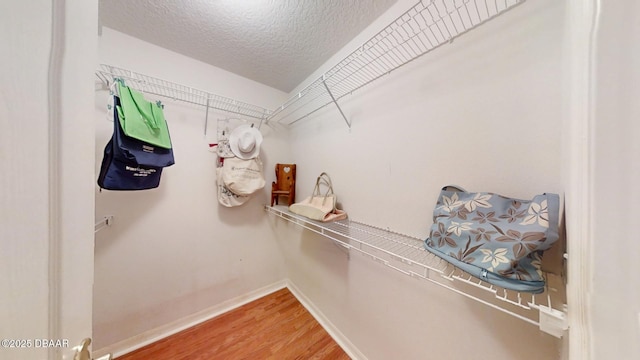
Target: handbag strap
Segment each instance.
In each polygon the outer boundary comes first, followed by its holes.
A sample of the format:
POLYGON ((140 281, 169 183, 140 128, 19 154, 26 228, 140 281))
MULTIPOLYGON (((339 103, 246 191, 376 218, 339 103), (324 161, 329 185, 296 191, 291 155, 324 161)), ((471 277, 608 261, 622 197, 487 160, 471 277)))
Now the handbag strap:
POLYGON ((328 188, 327 193, 324 195, 327 196, 330 194, 332 195, 334 194, 333 191, 332 182, 329 176, 326 172, 324 172, 320 174, 319 178, 321 178, 321 180, 320 181, 324 183, 328 188))
POLYGON ((442 190, 447 191, 465 192, 468 192, 462 188, 456 185, 447 185, 442 188, 442 190))
MULTIPOLYGON (((322 172, 317 178, 313 193, 312 194, 312 198, 317 196, 318 197, 323 197, 323 205, 328 197, 331 195, 334 195, 332 184, 331 180, 329 176, 326 172, 322 172), (323 196, 320 192, 320 184, 327 186, 327 191, 323 196)), ((333 205, 335 209, 335 202, 333 205)))

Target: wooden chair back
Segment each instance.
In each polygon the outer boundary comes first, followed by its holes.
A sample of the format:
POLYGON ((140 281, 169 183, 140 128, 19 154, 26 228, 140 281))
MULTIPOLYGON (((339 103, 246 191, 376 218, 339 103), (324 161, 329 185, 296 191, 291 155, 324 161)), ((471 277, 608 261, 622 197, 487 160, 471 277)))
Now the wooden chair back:
POLYGON ((296 168, 296 164, 276 164, 275 169, 276 181, 272 183, 271 205, 278 204, 278 196, 287 196, 289 201, 289 206, 295 202, 295 190, 296 168))

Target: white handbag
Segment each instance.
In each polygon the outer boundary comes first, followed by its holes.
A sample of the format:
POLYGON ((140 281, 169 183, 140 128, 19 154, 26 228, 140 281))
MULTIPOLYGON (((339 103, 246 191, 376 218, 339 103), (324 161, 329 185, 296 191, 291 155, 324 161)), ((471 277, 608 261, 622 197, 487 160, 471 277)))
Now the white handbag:
POLYGON ((345 211, 336 208, 337 197, 334 193, 331 181, 327 173, 323 172, 318 176, 312 195, 297 203, 292 204, 289 208, 290 212, 298 214, 314 220, 326 222, 344 219, 348 216, 345 211), (319 187, 324 186, 327 188, 325 193, 323 195, 319 187))

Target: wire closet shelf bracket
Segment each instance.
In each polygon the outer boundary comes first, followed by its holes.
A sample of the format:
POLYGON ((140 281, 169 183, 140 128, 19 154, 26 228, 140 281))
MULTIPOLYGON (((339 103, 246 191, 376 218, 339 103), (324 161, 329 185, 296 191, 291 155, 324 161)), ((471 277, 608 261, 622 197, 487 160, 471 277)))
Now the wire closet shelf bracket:
POLYGON ((305 118, 328 105, 334 103, 350 128, 351 124, 338 104, 338 100, 404 65, 441 46, 450 43, 456 38, 524 2, 526 0, 422 0, 416 4, 379 32, 275 110, 268 119, 285 125, 291 125, 305 118))
POLYGON ((107 215, 109 216, 104 216, 101 220, 96 222, 94 228, 94 233, 96 233, 103 229, 112 225, 113 224, 114 216, 112 215, 107 215))
POLYGON ((568 327, 564 297, 560 290, 563 283, 560 276, 548 273, 543 274, 547 281, 544 294, 522 293, 504 289, 484 282, 468 274, 429 252, 423 247, 423 240, 410 236, 368 225, 349 219, 327 223, 317 222, 290 212, 283 206, 265 206, 265 210, 274 215, 330 239, 343 248, 355 251, 373 260, 411 277, 422 279, 537 326, 543 331, 560 338, 568 327))

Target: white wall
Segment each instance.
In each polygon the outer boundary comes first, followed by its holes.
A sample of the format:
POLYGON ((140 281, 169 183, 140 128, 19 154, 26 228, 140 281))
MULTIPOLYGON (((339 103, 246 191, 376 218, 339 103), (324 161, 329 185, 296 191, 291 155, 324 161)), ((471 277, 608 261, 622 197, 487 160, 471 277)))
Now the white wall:
MULTIPOLYGON (((411 63, 340 101, 343 110, 353 123, 350 132, 335 108, 328 107, 294 126, 291 131, 292 151, 298 167, 298 196, 303 197, 311 193, 315 177, 324 170, 331 175, 336 193, 352 219, 424 238, 428 233, 434 204, 441 187, 452 182, 470 190, 489 191, 525 198, 544 192, 563 193, 561 174, 561 129, 563 109, 562 74, 564 7, 562 2, 546 0, 528 2, 430 54, 411 63)), ((560 341, 542 332, 536 327, 425 283, 398 274, 360 256, 352 256, 350 260, 326 239, 291 229, 280 242, 287 262, 288 277, 368 359, 466 359, 556 359, 560 357, 560 341)), ((413 1, 400 2, 368 30, 369 34, 385 25, 395 12, 408 8, 413 1)), ((364 39, 357 39, 344 50, 351 50, 364 39)))
POLYGON ((640 245, 635 227, 640 213, 638 206, 640 202, 640 167, 637 163, 640 155, 640 105, 638 101, 640 94, 640 74, 637 69, 640 56, 640 5, 635 2, 624 4, 613 2, 602 2, 597 43, 595 97, 595 121, 593 125, 592 144, 593 168, 593 205, 591 209, 593 230, 593 286, 590 296, 591 302, 593 359, 639 359, 640 355, 640 265, 636 257, 640 254, 640 245))
MULTIPOLYGON (((51 5, 48 0, 27 4, 23 2, 1 2, 0 10, 0 44, 9 56, 3 55, 3 65, 0 70, 0 154, 2 167, 0 178, 0 272, 0 318, 3 324, 0 328, 0 339, 39 338, 48 336, 48 262, 49 216, 48 139, 48 67, 51 42, 51 5), (38 259, 43 260, 31 262, 27 259, 38 259)), ((0 358, 24 359, 46 357, 46 349, 13 349, 1 348, 0 358)))
MULTIPOLYGON (((94 267, 93 212, 95 206, 92 186, 94 157, 92 149, 95 145, 94 128, 91 118, 93 111, 93 79, 97 54, 97 41, 96 26, 98 15, 98 0, 67 0, 63 2, 54 1, 54 6, 60 8, 64 13, 54 12, 60 29, 65 31, 58 36, 64 39, 62 59, 58 76, 50 74, 50 80, 61 83, 52 88, 52 100, 61 103, 60 108, 50 126, 57 137, 57 157, 51 165, 55 168, 58 206, 53 210, 57 216, 56 220, 61 222, 58 231, 59 243, 56 250, 59 264, 50 274, 50 283, 58 280, 57 290, 60 330, 58 337, 69 339, 72 346, 79 345, 83 339, 92 336, 92 275, 94 267)), ((49 358, 69 359, 76 354, 74 349, 57 349, 66 352, 63 356, 50 354, 49 358)))
POLYGON ((91 181, 93 177, 93 125, 91 121, 93 94, 91 81, 96 59, 96 43, 97 1, 69 0, 64 2, 42 0, 23 2, 1 2, 0 7, 0 42, 4 53, 0 73, 0 209, 0 339, 26 340, 27 348, 0 348, 0 359, 71 359, 74 354, 72 347, 91 334, 91 298, 93 263, 93 201, 91 181), (36 339, 67 340, 68 347, 42 347, 36 339))
POLYGON ((563 339, 563 359, 587 360, 592 358, 590 293, 592 288, 593 270, 592 262, 593 222, 590 215, 593 193, 593 175, 591 162, 593 103, 593 94, 594 83, 593 66, 596 49, 594 45, 594 35, 597 31, 596 10, 598 1, 569 0, 565 2, 567 8, 565 26, 564 66, 563 93, 566 103, 562 126, 562 173, 565 195, 566 250, 569 255, 566 263, 567 279, 568 324, 570 331, 563 339))
MULTIPOLYGON (((99 191, 96 184, 96 220, 111 214, 115 217, 114 225, 97 233, 95 255, 94 326, 95 348, 101 348, 143 333, 284 279, 283 261, 275 242, 275 234, 269 231, 263 205, 269 202, 270 183, 274 178, 273 169, 275 162, 289 160, 282 135, 263 125, 264 140, 262 150, 267 186, 242 207, 229 209, 217 204, 215 180, 215 154, 208 151, 208 141, 203 134, 205 114, 204 108, 161 98, 165 106, 165 115, 171 132, 176 164, 163 170, 160 188, 135 192, 99 191)), ((99 44, 99 61, 269 108, 274 108, 284 100, 286 94, 218 69, 108 29, 104 28, 99 44)), ((96 175, 99 169, 103 149, 111 134, 113 124, 106 120, 107 91, 96 91, 96 175)), ((215 134, 217 119, 230 117, 225 114, 210 112, 209 130, 215 134)))

